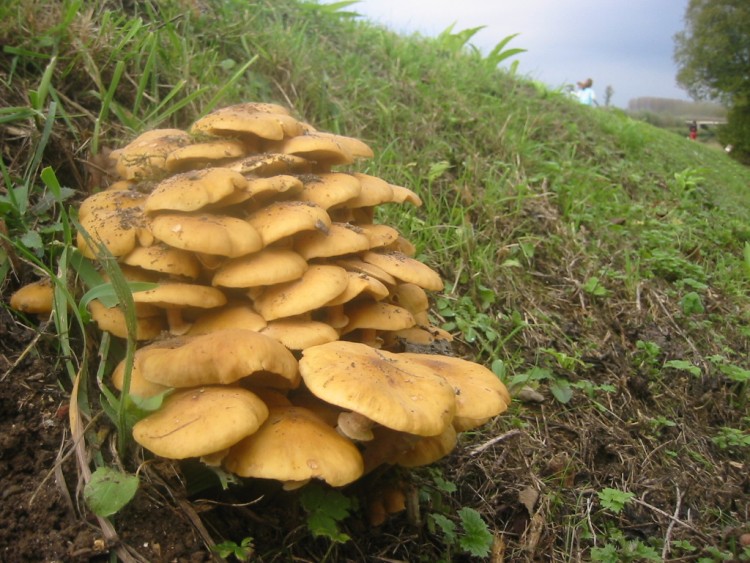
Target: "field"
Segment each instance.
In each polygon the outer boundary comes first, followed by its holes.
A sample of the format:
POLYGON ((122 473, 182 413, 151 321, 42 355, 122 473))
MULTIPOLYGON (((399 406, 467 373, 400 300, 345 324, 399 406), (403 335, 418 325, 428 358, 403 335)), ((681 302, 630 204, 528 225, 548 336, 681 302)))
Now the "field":
POLYGON ((4 561, 470 561, 750 561, 750 408, 749 404, 750 172, 719 150, 649 125, 612 108, 588 108, 523 77, 523 67, 512 65, 515 39, 484 58, 470 47, 470 34, 453 31, 435 39, 398 36, 353 17, 356 5, 321 6, 293 1, 35 2, 17 0, 0 7, 0 129, 3 183, 0 187, 0 380, 0 558, 4 561), (314 484, 288 493, 275 483, 252 479, 222 487, 219 478, 195 460, 180 463, 154 457, 132 444, 105 373, 129 352, 126 341, 102 334, 88 318, 74 260, 76 210, 83 199, 108 184, 106 155, 150 128, 185 128, 213 109, 248 101, 279 103, 316 129, 361 139, 375 155, 345 169, 377 176, 418 193, 423 205, 379 207, 375 221, 394 227, 416 246, 417 258, 441 274, 446 289, 430 294, 430 320, 455 335, 450 354, 482 363, 506 383, 514 398, 509 410, 477 429, 462 434, 454 451, 434 464, 414 469, 386 467, 341 490, 314 484), (132 500, 108 516, 96 516, 84 500, 84 486, 97 468, 111 468, 140 482, 132 500), (7 301, 18 288, 45 275, 56 277, 56 313, 42 318, 13 311, 7 301), (409 509, 373 526, 367 508, 385 483, 395 483, 407 493, 409 509))

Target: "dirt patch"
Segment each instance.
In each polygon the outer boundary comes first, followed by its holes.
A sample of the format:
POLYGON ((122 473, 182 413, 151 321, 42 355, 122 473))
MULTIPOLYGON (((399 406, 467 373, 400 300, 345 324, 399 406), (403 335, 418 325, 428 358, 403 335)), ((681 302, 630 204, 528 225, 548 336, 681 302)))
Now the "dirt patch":
MULTIPOLYGON (((662 354, 683 357, 686 339, 671 337, 668 325, 634 325, 631 318, 609 323, 620 331, 602 341, 601 348, 587 358, 587 368, 565 375, 572 381, 589 381, 595 389, 580 388, 567 406, 556 402, 544 389, 545 402, 522 404, 477 432, 463 434, 455 452, 433 467, 412 471, 385 470, 344 491, 365 507, 369 492, 378 483, 396 479, 415 495, 418 514, 400 513, 379 527, 371 527, 361 509, 345 521, 343 530, 353 539, 330 550, 328 542, 311 536, 295 493, 284 492, 276 484, 254 481, 224 490, 205 478, 193 462, 179 464, 133 458, 126 469, 139 472, 141 487, 135 499, 111 520, 116 535, 107 534, 82 502, 80 478, 68 427, 69 379, 60 364, 54 334, 43 325, 27 324, 0 308, 0 477, 3 487, 0 509, 0 559, 9 563, 35 561, 108 561, 111 552, 126 560, 156 562, 219 560, 214 543, 252 538, 257 561, 321 561, 325 556, 340 561, 415 561, 450 556, 455 561, 471 559, 454 546, 449 546, 431 519, 433 514, 455 515, 463 506, 477 509, 494 535, 495 561, 563 561, 588 558, 591 547, 611 540, 615 525, 625 542, 649 543, 654 537, 691 544, 694 551, 672 550, 671 559, 694 560, 708 548, 739 554, 738 537, 747 530, 750 490, 745 451, 718 447, 711 439, 721 427, 740 427, 741 410, 731 408, 738 389, 721 377, 696 378, 678 370, 665 371, 668 377, 654 378, 645 360, 637 369, 637 340, 658 341, 662 354), (638 495, 617 515, 602 507, 597 494, 605 488, 631 491, 638 495), (440 490, 439 483, 453 483, 455 490, 440 490)), ((573 310, 566 312, 572 335, 592 323, 573 310)), ((101 453, 107 456, 109 424, 102 416, 91 428, 103 435, 101 453)))

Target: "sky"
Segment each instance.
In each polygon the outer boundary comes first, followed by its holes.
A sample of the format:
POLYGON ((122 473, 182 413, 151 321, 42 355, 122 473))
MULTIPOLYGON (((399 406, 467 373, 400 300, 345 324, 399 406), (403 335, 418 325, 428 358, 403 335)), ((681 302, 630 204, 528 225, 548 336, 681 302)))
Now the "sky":
MULTIPOLYGON (((508 35, 519 33, 506 47, 527 49, 509 61, 518 60, 518 74, 555 88, 592 78, 599 102, 603 101, 607 86, 611 86, 614 92, 610 102, 616 106, 626 108, 629 100, 638 97, 657 97, 689 100, 687 93, 676 85, 677 68, 673 60, 674 34, 684 29, 684 15, 689 0, 361 0, 346 9, 360 14, 368 20, 398 33, 409 34, 417 32, 425 36, 436 36, 454 23, 453 32, 484 26, 469 42, 486 54, 508 35)), ((329 4, 335 0, 321 0, 329 4)))

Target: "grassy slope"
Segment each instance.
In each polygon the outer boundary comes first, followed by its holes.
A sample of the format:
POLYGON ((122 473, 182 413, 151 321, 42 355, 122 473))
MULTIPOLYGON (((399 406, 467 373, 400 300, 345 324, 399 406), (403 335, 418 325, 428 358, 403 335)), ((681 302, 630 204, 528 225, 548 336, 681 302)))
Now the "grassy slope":
MULTIPOLYGON (((587 488, 631 488, 640 495, 646 486, 630 473, 596 473, 597 466, 564 440, 544 455, 546 426, 648 425, 659 418, 687 426, 707 425, 702 434, 688 428, 684 453, 656 456, 665 476, 699 456, 722 468, 731 462, 746 463, 747 447, 718 448, 710 443, 723 426, 747 432, 747 404, 738 399, 726 366, 747 366, 747 276, 741 253, 750 236, 750 173, 719 152, 633 120, 619 112, 580 107, 559 94, 492 69, 475 55, 421 37, 399 37, 374 27, 287 1, 250 3, 231 1, 169 4, 160 14, 143 7, 143 19, 71 8, 56 16, 54 5, 33 14, 10 3, 0 21, 2 43, 24 49, 2 55, 5 82, 0 91, 14 130, 2 130, 8 174, 31 188, 30 202, 39 202, 37 176, 42 166, 53 165, 65 185, 81 189, 87 180, 79 159, 98 146, 116 146, 146 126, 185 126, 210 107, 247 99, 287 103, 315 127, 365 139, 377 155, 361 169, 417 191, 426 203, 417 211, 383 213, 380 220, 395 224, 418 245, 422 259, 439 269, 450 286, 435 311, 464 331, 467 352, 495 365, 510 382, 534 384, 547 396, 546 410, 521 405, 487 432, 501 432, 515 426, 527 432, 527 466, 542 473, 553 453, 566 454, 592 474, 587 488), (722 389, 714 417, 692 413, 684 397, 708 381, 722 389), (35 107, 41 117, 56 100, 59 119, 49 138, 22 110, 35 107), (42 90, 42 74, 57 49, 50 96, 37 103, 29 92, 42 90), (578 384, 567 406, 550 399, 550 385, 578 384), (663 367, 670 360, 685 361, 701 369, 700 385, 683 370, 663 367), (38 166, 26 166, 42 140, 48 143, 38 166), (685 297, 704 306, 705 312, 686 314, 685 297), (641 403, 633 382, 643 381, 650 402, 641 403), (603 417, 596 404, 605 404, 612 416, 603 417), (252 59, 248 70, 235 77, 234 72, 252 59), (73 25, 56 27, 67 14, 73 25), (124 61, 119 81, 117 61, 124 61)), ((572 522, 583 519, 580 489, 546 491, 544 551, 547 555, 570 551, 571 543, 587 541, 572 522), (556 506, 553 491, 564 500, 556 506)), ((12 237, 44 228, 36 217, 12 204, 2 207, 12 237)), ((498 512, 495 522, 488 506, 461 490, 460 504, 478 506, 499 530, 510 522, 498 512)), ((657 430, 637 437, 646 448, 656 448, 665 438, 657 430)), ((600 533, 618 522, 602 510, 595 523, 600 533)), ((711 492, 692 501, 705 509, 711 492)), ((486 498, 503 493, 476 486, 486 498)), ((675 505, 667 490, 663 510, 675 505)), ((632 466, 643 461, 633 452, 632 466)), ((707 534, 718 547, 718 535, 707 534)))

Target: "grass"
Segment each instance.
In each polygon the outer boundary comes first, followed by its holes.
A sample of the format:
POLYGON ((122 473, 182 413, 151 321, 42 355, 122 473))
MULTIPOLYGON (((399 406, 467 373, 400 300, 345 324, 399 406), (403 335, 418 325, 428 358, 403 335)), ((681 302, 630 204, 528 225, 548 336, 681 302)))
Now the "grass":
MULTIPOLYGON (((542 473, 549 464, 542 449, 551 426, 565 425, 579 433, 563 442, 579 475, 619 456, 627 483, 600 472, 588 487, 620 491, 619 484, 645 488, 634 471, 641 461, 661 476, 705 458, 709 465, 747 462, 747 375, 740 366, 747 366, 748 268, 744 250, 750 241, 750 171, 715 149, 636 120, 615 109, 592 110, 485 61, 466 45, 472 34, 447 30, 439 40, 395 35, 351 16, 357 5, 327 7, 289 1, 137 2, 127 10, 114 10, 112 2, 59 2, 5 2, 0 10, 0 71, 0 133, 4 144, 0 211, 7 236, 0 259, 3 296, 44 269, 58 280, 58 297, 72 305, 77 328, 64 316, 55 320, 71 381, 88 369, 87 344, 78 336, 87 334, 85 311, 76 306, 78 289, 69 273, 75 203, 100 185, 97 156, 153 126, 186 128, 197 117, 218 106, 247 99, 289 104, 303 119, 322 129, 362 138, 377 154, 360 169, 416 191, 425 203, 420 209, 383 209, 377 220, 393 225, 417 245, 419 257, 440 271, 448 289, 435 299, 434 319, 459 333, 464 352, 489 365, 501 361, 503 377, 535 386, 558 401, 541 413, 524 403, 486 430, 488 435, 517 425, 528 435, 530 456, 524 463, 542 473), (684 394, 713 387, 715 418, 687 412, 684 394), (587 424, 629 445, 616 455, 583 430, 587 424), (634 429, 648 460, 614 425, 634 429), (677 432, 666 421, 681 421, 677 432)), ((576 487, 559 491, 561 502, 542 502, 548 527, 534 548, 554 561, 573 547, 605 561, 610 549, 631 549, 629 558, 650 557, 649 535, 631 545, 610 511, 593 509, 593 500, 576 487), (570 522, 563 531, 553 522, 570 522)), ((498 533, 507 532, 508 550, 528 551, 529 539, 507 531, 521 517, 491 511, 480 499, 509 494, 518 483, 499 491, 479 482, 483 467, 463 459, 474 472, 454 502, 481 511, 498 533)), ((715 533, 704 533, 718 554, 727 552, 715 533)), ((97 398, 83 395, 83 410, 97 410, 97 398)))

